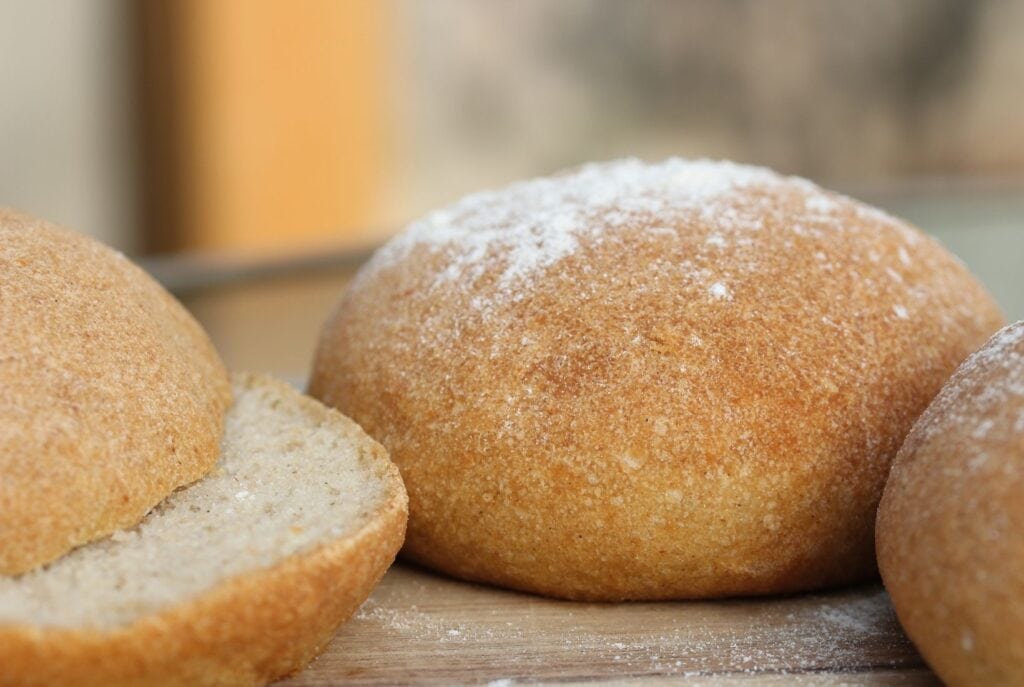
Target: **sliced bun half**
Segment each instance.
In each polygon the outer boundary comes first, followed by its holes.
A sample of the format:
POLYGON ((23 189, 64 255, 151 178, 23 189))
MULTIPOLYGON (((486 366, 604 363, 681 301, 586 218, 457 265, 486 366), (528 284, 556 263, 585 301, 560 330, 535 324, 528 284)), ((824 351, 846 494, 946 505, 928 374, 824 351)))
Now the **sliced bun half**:
POLYGON ((0 208, 0 574, 19 574, 55 559, 74 547, 138 523, 145 513, 176 489, 205 475, 217 460, 225 411, 231 401, 229 376, 207 336, 189 313, 151 277, 120 254, 96 241, 33 218, 0 208))
POLYGON ((213 473, 162 501, 137 527, 78 548, 48 566, 17 577, 0 577, 0 685, 259 685, 305 666, 367 597, 396 555, 404 536, 408 503, 398 472, 383 449, 350 420, 277 381, 254 376, 235 377, 235 404, 227 415, 221 457, 213 473))

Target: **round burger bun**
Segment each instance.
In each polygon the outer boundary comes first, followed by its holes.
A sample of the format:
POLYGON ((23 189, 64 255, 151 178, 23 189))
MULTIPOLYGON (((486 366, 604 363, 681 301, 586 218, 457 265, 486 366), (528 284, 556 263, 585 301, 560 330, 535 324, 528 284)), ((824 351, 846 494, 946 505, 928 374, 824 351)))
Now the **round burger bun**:
POLYGON ((1024 321, 1002 329, 962 365, 915 424, 895 460, 877 516, 877 554, 882 576, 902 626, 930 665, 950 687, 982 685, 997 687, 1024 685, 1024 321))
POLYGON ((454 576, 559 597, 600 600, 697 598, 792 592, 855 582, 875 577, 874 517, 891 461, 913 421, 961 361, 1003 323, 995 302, 955 257, 913 227, 869 206, 770 170, 722 162, 671 159, 654 165, 632 160, 594 165, 468 197, 417 222, 379 251, 360 272, 323 329, 312 372, 310 392, 353 418, 388 449, 401 471, 411 499, 405 557, 454 576))

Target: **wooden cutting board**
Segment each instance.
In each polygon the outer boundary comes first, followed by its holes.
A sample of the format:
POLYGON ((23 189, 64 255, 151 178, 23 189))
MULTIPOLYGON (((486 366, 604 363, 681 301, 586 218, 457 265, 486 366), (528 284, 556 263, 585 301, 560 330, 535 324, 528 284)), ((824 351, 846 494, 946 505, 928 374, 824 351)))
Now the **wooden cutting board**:
POLYGON ((606 683, 712 685, 896 685, 914 687, 940 685, 900 629, 885 592, 875 585, 827 593, 781 598, 707 602, 596 604, 557 601, 455 581, 400 563, 390 570, 377 590, 308 670, 280 684, 292 687, 320 685, 481 684, 502 687, 524 683, 606 683))

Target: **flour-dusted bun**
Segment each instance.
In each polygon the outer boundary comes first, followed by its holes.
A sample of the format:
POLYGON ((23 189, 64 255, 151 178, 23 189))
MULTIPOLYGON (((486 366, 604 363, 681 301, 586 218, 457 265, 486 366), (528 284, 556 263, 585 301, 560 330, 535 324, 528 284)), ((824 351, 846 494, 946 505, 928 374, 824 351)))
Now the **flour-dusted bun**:
POLYGON ((1002 330, 962 365, 915 424, 895 460, 878 512, 877 543, 879 567, 900 621, 929 664, 950 687, 1024 685, 1024 321, 1002 330))
POLYGON ((911 424, 959 363, 1002 323, 994 301, 953 256, 915 229, 875 209, 769 170, 721 162, 669 160, 655 165, 630 160, 597 165, 472 196, 421 220, 382 249, 357 276, 321 335, 311 382, 312 393, 351 416, 387 447, 402 472, 411 499, 407 557, 453 575, 561 597, 599 599, 691 598, 795 591, 861 580, 876 574, 873 552, 874 515, 891 459, 911 424))
POLYGON ((135 528, 78 548, 50 565, 19 577, 0 578, 0 686, 23 687, 74 685, 84 687, 256 685, 301 668, 328 642, 335 630, 365 600, 397 553, 404 535, 408 503, 399 475, 383 448, 348 419, 277 381, 242 375, 236 379, 236 401, 227 418, 222 455, 214 473, 168 497, 135 528))
POLYGON ((56 558, 75 546, 135 523, 171 491, 204 475, 216 461, 225 411, 230 401, 230 386, 226 372, 205 333, 177 301, 130 261, 96 241, 0 208, 0 574, 19 573, 56 558))

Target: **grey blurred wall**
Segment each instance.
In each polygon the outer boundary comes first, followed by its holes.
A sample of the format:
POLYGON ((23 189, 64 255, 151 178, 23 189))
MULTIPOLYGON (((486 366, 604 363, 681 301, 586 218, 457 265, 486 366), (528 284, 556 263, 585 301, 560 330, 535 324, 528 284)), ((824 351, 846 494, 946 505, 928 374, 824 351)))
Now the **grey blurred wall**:
POLYGON ((441 198, 590 160, 633 155, 657 159, 669 155, 723 157, 761 164, 837 186, 935 176, 1022 178, 1024 163, 1024 0, 516 0, 399 0, 405 25, 403 102, 411 161, 403 167, 411 208, 431 207, 441 198))
MULTIPOLYGON (((672 154, 731 158, 768 165, 843 188, 867 184, 897 190, 906 179, 941 177, 1009 180, 1021 189, 1024 176, 1024 0, 442 0, 361 0, 386 2, 394 8, 393 122, 393 167, 379 193, 388 200, 374 224, 390 228, 464 193, 594 159, 633 155, 657 159, 672 154)), ((139 224, 140 168, 136 93, 146 91, 134 58, 140 37, 132 0, 0 0, 0 202, 70 225, 131 252, 143 246, 146 227, 139 224)))
POLYGON ((0 203, 68 225, 129 251, 136 247, 134 226, 136 211, 134 109, 131 96, 135 78, 132 67, 128 4, 119 0, 4 0, 0 7, 0 203))

